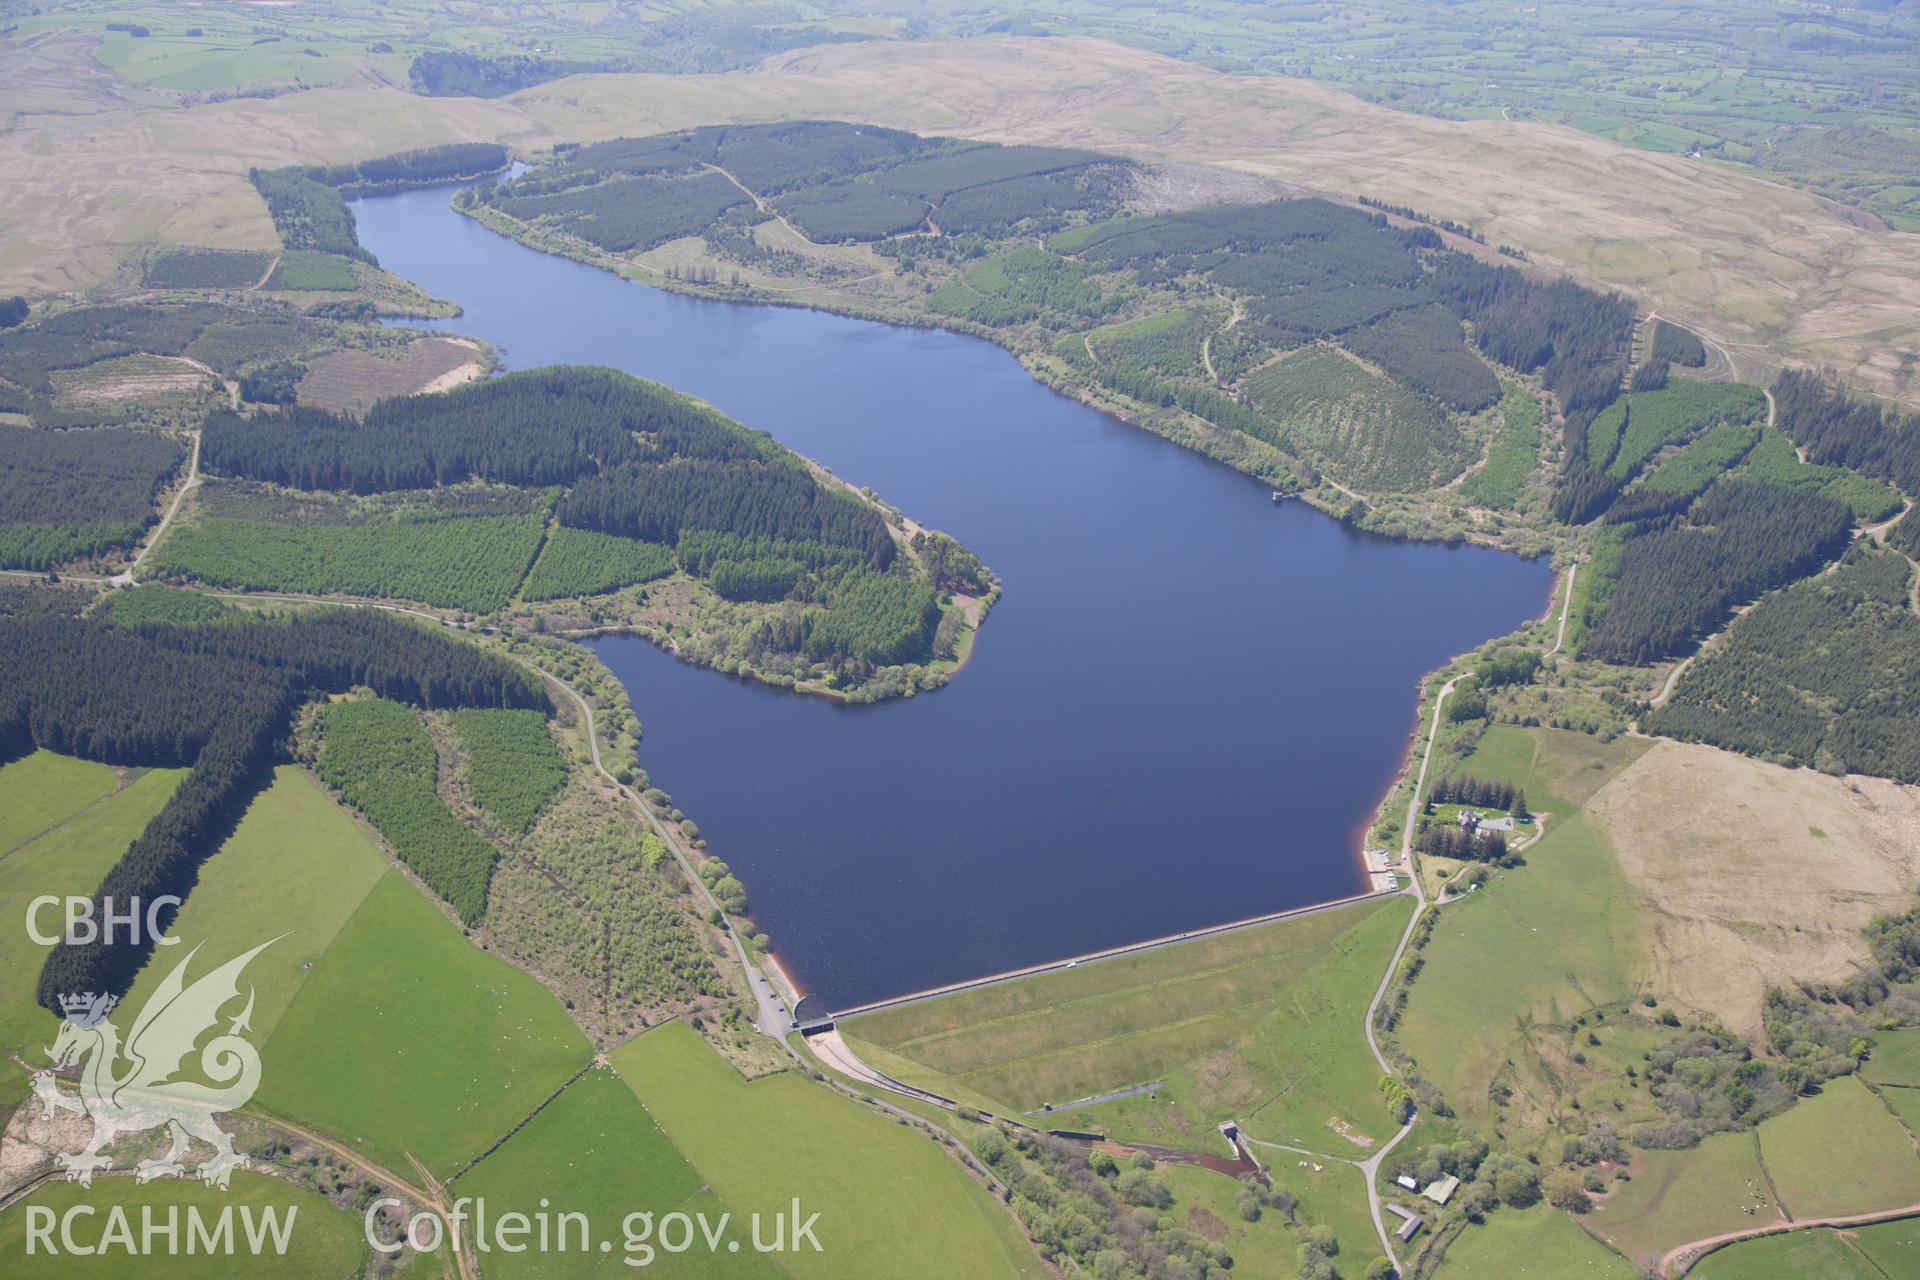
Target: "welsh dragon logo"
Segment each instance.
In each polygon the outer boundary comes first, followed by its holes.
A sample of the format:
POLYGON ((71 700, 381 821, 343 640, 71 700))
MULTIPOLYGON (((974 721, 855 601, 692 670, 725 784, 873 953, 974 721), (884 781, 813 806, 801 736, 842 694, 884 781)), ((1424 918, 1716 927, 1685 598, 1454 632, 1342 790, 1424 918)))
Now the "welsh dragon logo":
POLYGON ((249 1163, 214 1119, 245 1104, 257 1089, 261 1074, 258 1050, 239 1033, 249 1030, 255 995, 249 985, 246 1004, 225 1030, 200 1045, 204 1033, 217 1029, 222 1008, 240 995, 239 976, 251 959, 277 939, 272 938, 187 985, 184 975, 198 945, 171 971, 138 1014, 123 1044, 110 1016, 119 998, 88 993, 60 998, 64 1020, 54 1045, 46 1051, 54 1068, 34 1075, 33 1087, 48 1117, 61 1110, 88 1115, 95 1128, 83 1151, 56 1156, 68 1179, 89 1187, 96 1170, 112 1167, 112 1158, 101 1152, 119 1136, 167 1126, 172 1144, 163 1157, 142 1161, 134 1168, 137 1182, 185 1174, 181 1158, 194 1138, 213 1146, 216 1155, 198 1165, 196 1173, 203 1182, 226 1190, 233 1169, 249 1163), (77 1098, 58 1089, 53 1070, 83 1062, 77 1098), (176 1077, 196 1050, 199 1071, 211 1084, 176 1077))

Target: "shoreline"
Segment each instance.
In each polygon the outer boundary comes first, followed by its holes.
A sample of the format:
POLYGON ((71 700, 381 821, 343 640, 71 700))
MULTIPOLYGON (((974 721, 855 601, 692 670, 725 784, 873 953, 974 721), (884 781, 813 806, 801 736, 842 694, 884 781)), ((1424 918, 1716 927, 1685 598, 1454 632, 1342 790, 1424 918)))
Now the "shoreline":
MULTIPOLYGON (((1310 488, 1289 472, 1296 460, 1262 441, 1241 437, 1183 409, 1177 423, 1159 424, 1147 420, 1125 397, 1100 384, 1065 376, 1047 362, 1047 352, 1015 345, 1001 330, 957 317, 863 305, 847 300, 791 297, 749 284, 702 284, 673 277, 637 261, 620 257, 559 233, 551 233, 485 205, 449 201, 453 211, 529 249, 610 274, 628 283, 723 305, 780 307, 901 328, 945 332, 980 339, 1011 355, 1037 383, 1125 425, 1204 456, 1266 486, 1274 487, 1357 531, 1397 542, 1482 546, 1530 560, 1559 550, 1552 536, 1564 530, 1536 531, 1548 545, 1527 549, 1511 540, 1512 526, 1495 533, 1473 530, 1456 536, 1438 533, 1423 519, 1415 527, 1393 532, 1371 528, 1350 518, 1355 501, 1371 514, 1380 495, 1356 494, 1324 479, 1310 488)), ((807 289, 830 295, 833 283, 809 283, 807 289)), ((1418 496, 1419 491, 1392 497, 1418 496)))
MULTIPOLYGON (((1038 353, 1006 341, 1006 334, 960 319, 893 311, 843 302, 769 294, 750 285, 703 286, 514 219, 492 207, 450 198, 452 210, 528 249, 612 274, 622 281, 711 302, 792 308, 891 326, 949 332, 984 340, 1013 357, 1033 380, 1132 429, 1141 430, 1221 464, 1255 482, 1298 497, 1322 514, 1359 532, 1394 542, 1476 545, 1528 559, 1572 549, 1553 545, 1523 550, 1504 529, 1497 535, 1473 531, 1461 536, 1441 536, 1419 521, 1410 529, 1387 532, 1354 522, 1352 505, 1338 510, 1324 483, 1308 488, 1291 475, 1281 477, 1274 468, 1290 468, 1294 459, 1253 441, 1231 440, 1223 429, 1187 413, 1176 423, 1148 423, 1108 389, 1064 375, 1038 353)), ((1417 733, 1433 682, 1473 651, 1468 648, 1422 676, 1416 685, 1415 726, 1393 766, 1383 771, 1384 784, 1376 802, 1356 820, 1351 849, 1359 865, 1354 894, 1131 943, 951 984, 951 989, 966 989, 1095 959, 1408 891, 1396 876, 1392 890, 1383 885, 1396 872, 1392 857, 1379 867, 1368 856, 1368 836, 1382 819, 1390 799, 1404 785, 1418 752, 1417 733)), ((1557 572, 1548 583, 1540 612, 1504 636, 1518 636, 1551 619, 1565 575, 1557 572)), ((576 642, 597 634, 632 634, 678 655, 671 645, 628 626, 565 634, 576 642)), ((763 955, 777 971, 781 985, 798 998, 808 994, 805 986, 770 952, 763 955)), ((840 691, 794 686, 792 690, 848 705, 855 701, 840 691)), ((900 526, 888 521, 902 542, 918 525, 882 502, 882 513, 900 518, 900 526)), ((851 1013, 930 996, 923 991, 856 1006, 851 1013)), ((855 486, 808 459, 818 478, 857 493, 855 486)), ((722 673, 785 689, 754 672, 722 673)), ((1371 510, 1367 496, 1337 490, 1371 510)), ((971 652, 965 652, 948 676, 963 668, 971 652)), ((809 287, 830 294, 832 284, 816 284, 809 287)), ((1490 635, 1481 645, 1504 638, 1490 635)), ((991 602, 998 590, 981 599, 991 602)))
MULTIPOLYGON (((1452 656, 1443 664, 1422 675, 1417 686, 1414 730, 1407 736, 1405 749, 1378 800, 1356 831, 1356 843, 1363 868, 1367 868, 1368 837, 1383 819, 1389 816, 1389 805, 1395 793, 1414 771, 1415 758, 1420 746, 1420 729, 1426 722, 1422 713, 1434 682, 1476 650, 1468 650, 1452 656)), ((1541 614, 1506 636, 1518 635, 1550 620, 1557 605, 1563 604, 1561 597, 1563 586, 1570 585, 1571 576, 1577 569, 1578 561, 1571 561, 1565 573, 1557 571, 1549 583, 1546 604, 1541 614)), ((1496 635, 1481 643, 1486 644, 1506 637, 1496 635)), ((1563 606, 1571 606, 1570 593, 1563 606)), ((1413 871, 1410 865, 1406 871, 1411 878, 1413 871)), ((1393 859, 1389 856, 1388 867, 1392 867, 1393 859)))

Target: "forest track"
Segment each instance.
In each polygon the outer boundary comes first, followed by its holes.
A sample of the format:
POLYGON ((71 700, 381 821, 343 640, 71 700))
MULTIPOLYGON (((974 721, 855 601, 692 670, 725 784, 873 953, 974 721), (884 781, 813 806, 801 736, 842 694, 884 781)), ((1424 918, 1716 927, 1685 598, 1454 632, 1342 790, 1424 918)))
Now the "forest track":
POLYGON ((1569 567, 1565 584, 1556 639, 1552 647, 1545 652, 1544 657, 1553 657, 1559 653, 1564 646, 1566 630, 1576 576, 1579 565, 1575 560, 1569 567))
POLYGON ((1216 387, 1222 385, 1212 359, 1211 349, 1213 340, 1220 333, 1224 333, 1237 325, 1244 316, 1244 311, 1239 302, 1235 301, 1232 313, 1227 321, 1217 332, 1209 333, 1203 342, 1202 353, 1203 364, 1210 379, 1216 387))
POLYGON ((202 433, 196 429, 193 435, 187 472, 169 507, 126 569, 106 580, 109 585, 117 587, 134 584, 136 574, 142 563, 165 535, 189 492, 200 485, 199 460, 201 447, 202 433))

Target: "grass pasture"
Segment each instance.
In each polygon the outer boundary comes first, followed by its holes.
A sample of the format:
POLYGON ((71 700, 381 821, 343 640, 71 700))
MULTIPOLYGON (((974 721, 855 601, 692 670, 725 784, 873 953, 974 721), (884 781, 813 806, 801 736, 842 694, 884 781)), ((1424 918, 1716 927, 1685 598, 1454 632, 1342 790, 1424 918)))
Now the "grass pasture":
POLYGON ((1691 1149, 1637 1153, 1630 1181, 1616 1185, 1587 1217, 1587 1225, 1638 1264, 1649 1265, 1674 1246, 1720 1234, 1749 1230, 1783 1221, 1768 1191, 1752 1132, 1714 1134, 1691 1149))
MULTIPOLYGON (((1624 1000, 1638 992, 1648 969, 1646 930, 1602 833, 1582 815, 1551 821, 1544 837, 1526 851, 1524 867, 1497 872, 1482 890, 1441 912, 1398 1029, 1402 1044, 1446 1095, 1465 1129, 1486 1134, 1493 1119, 1489 1092, 1519 1042, 1522 1026, 1536 1022, 1563 1024, 1595 1007, 1624 1000)), ((1529 804, 1539 806, 1529 786, 1529 804)))
POLYGON ((28 840, 114 793, 119 783, 110 766, 41 750, 0 765, 0 860, 28 840))
POLYGON ((441 1178, 450 1175, 525 1117, 589 1058, 588 1044, 552 996, 531 977, 468 943, 457 928, 398 872, 389 872, 374 888, 307 979, 264 1047, 265 1076, 256 1101, 262 1109, 320 1127, 396 1171, 408 1171, 410 1154, 441 1178))
POLYGON ((1903 1125, 1864 1084, 1849 1075, 1826 1083, 1817 1096, 1803 1098, 1786 1111, 1763 1122, 1758 1130, 1761 1153, 1784 1208, 1799 1218, 1862 1213, 1920 1203, 1920 1157, 1903 1125))
POLYGON ((1875 1090, 1883 1104, 1913 1133, 1920 1134, 1920 1088, 1881 1085, 1875 1090))
MULTIPOLYGON (((1261 1156, 1275 1185, 1287 1188, 1298 1198, 1297 1216, 1302 1224, 1326 1226, 1334 1232, 1346 1260, 1372 1258, 1379 1251, 1369 1215, 1364 1176, 1352 1165, 1342 1162, 1311 1161, 1303 1165, 1300 1158, 1285 1152, 1267 1152, 1261 1156), (1318 1171, 1310 1167, 1312 1163, 1322 1164, 1318 1171)), ((1225 1181, 1217 1174, 1208 1174, 1217 1181, 1225 1181)), ((1278 1274, 1292 1274, 1290 1267, 1278 1274)), ((1174 1166, 1161 1165, 1163 1172, 1174 1166)))
POLYGON ((1591 802, 1581 818, 1604 832, 1653 940, 1651 988, 1662 1001, 1741 1029, 1758 1026, 1765 986, 1843 980, 1870 959, 1861 931, 1878 913, 1905 911, 1913 903, 1914 885, 1909 866, 1920 809, 1912 790, 1881 779, 1831 777, 1811 768, 1790 769, 1702 745, 1658 740, 1591 802))
POLYGON ((981 1280, 995 1276, 1043 1276, 1045 1271, 1006 1211, 958 1162, 915 1131, 854 1105, 790 1072, 748 1083, 689 1028, 675 1020, 644 1033, 611 1054, 614 1067, 680 1150, 694 1154, 696 1170, 735 1213, 773 1215, 799 1196, 805 1213, 820 1213, 817 1235, 824 1251, 785 1254, 780 1260, 797 1280, 887 1280, 908 1274, 919 1280, 981 1280))
POLYGON ((131 1010, 141 1009, 161 979, 195 947, 205 947, 188 974, 190 978, 254 946, 284 933, 249 965, 243 979, 256 993, 251 1025, 258 1037, 268 1037, 303 985, 322 963, 329 947, 389 866, 348 814, 303 770, 286 765, 276 770, 273 783, 255 798, 231 836, 200 869, 196 884, 170 930, 180 945, 155 951, 124 1001, 131 1010))
MULTIPOLYGON (((1293 1276, 1297 1262, 1298 1232, 1281 1214, 1269 1207, 1256 1222, 1246 1222, 1237 1210, 1238 1184, 1218 1173, 1195 1166, 1161 1164, 1152 1175, 1170 1189, 1174 1199, 1170 1212, 1175 1225, 1225 1247, 1233 1259, 1235 1274, 1266 1277, 1293 1276)), ((1296 1213, 1302 1225, 1325 1225, 1333 1229, 1346 1258, 1370 1256, 1377 1248, 1365 1210, 1365 1192, 1360 1178, 1350 1165, 1333 1164, 1318 1176, 1301 1169, 1302 1178, 1289 1177, 1296 1171, 1289 1166, 1274 1170, 1275 1181, 1300 1197, 1296 1213)))
POLYGON ((1622 735, 1610 743, 1579 731, 1492 724, 1460 765, 1447 772, 1511 783, 1525 791, 1530 810, 1556 818, 1567 818, 1613 777, 1648 748, 1646 741, 1622 735))
POLYGON ((1503 1208, 1468 1228, 1449 1245, 1434 1280, 1634 1280, 1636 1273, 1632 1265, 1583 1230, 1570 1215, 1541 1204, 1525 1210, 1503 1208))
POLYGON ((1905 1219, 1852 1229, 1845 1233, 1858 1250, 1871 1260, 1887 1280, 1920 1280, 1920 1219, 1905 1219))
POLYGON ((1340 1129, 1374 1140, 1392 1130, 1357 1018, 1406 919, 1407 903, 1396 901, 1343 908, 985 988, 850 1020, 840 1030, 861 1051, 918 1083, 983 1100, 997 1110, 1020 1113, 1162 1078, 1168 1083, 1157 1098, 1132 1098, 1070 1113, 1076 1125, 1105 1126, 1118 1137, 1211 1148, 1216 1122, 1235 1116, 1261 1136, 1348 1152, 1360 1149, 1340 1129))
MULTIPOLYGON (((87 770, 54 765, 35 756, 0 770, 0 798, 10 791, 32 788, 37 780, 53 780, 68 788, 66 802, 43 809, 42 814, 67 809, 67 820, 0 855, 0 921, 0 970, 10 978, 0 989, 0 1052, 17 1051, 33 1066, 42 1064, 41 1048, 50 1042, 54 1019, 34 1002, 34 988, 48 948, 33 942, 23 926, 29 901, 43 895, 89 895, 97 890, 102 879, 171 796, 186 770, 150 770, 110 796, 98 797, 98 777, 87 770)), ((42 915, 41 928, 55 932, 62 926, 56 912, 42 915)))
POLYGON ((1739 1242, 1710 1253, 1687 1273, 1696 1280, 1856 1280, 1886 1280, 1886 1276, 1850 1240, 1847 1234, 1829 1229, 1812 1229, 1739 1242))
POLYGON ((279 1178, 243 1171, 234 1172, 229 1190, 221 1191, 192 1180, 163 1179, 142 1185, 127 1177, 104 1178, 90 1189, 62 1181, 46 1181, 0 1214, 0 1259, 6 1260, 9 1275, 46 1280, 201 1280, 216 1273, 223 1280, 333 1280, 362 1273, 369 1254, 357 1215, 335 1207, 320 1195, 279 1178), (28 1206, 42 1205, 60 1215, 77 1206, 94 1206, 94 1215, 76 1217, 75 1243, 101 1245, 98 1254, 41 1253, 19 1270, 13 1268, 26 1252, 28 1206), (106 1244, 107 1215, 113 1207, 124 1211, 138 1243, 144 1213, 151 1210, 155 1224, 164 1228, 169 1211, 177 1209, 180 1215, 177 1252, 168 1252, 165 1237, 157 1236, 150 1254, 106 1244), (195 1208, 210 1231, 227 1208, 232 1208, 233 1251, 211 1269, 206 1256, 187 1252, 188 1211, 195 1208), (257 1256, 245 1244, 248 1213, 273 1212, 283 1224, 293 1216, 284 1256, 274 1253, 270 1244, 257 1256))
MULTIPOLYGON (((485 1199, 490 1216, 517 1211, 532 1217, 546 1204, 549 1214, 585 1213, 594 1235, 584 1256, 570 1241, 568 1251, 498 1254, 487 1261, 487 1275, 505 1280, 566 1280, 634 1274, 622 1249, 622 1222, 632 1212, 651 1212, 657 1219, 673 1212, 705 1213, 711 1222, 727 1211, 618 1075, 608 1068, 595 1068, 572 1084, 502 1145, 453 1183, 453 1194, 485 1199), (612 1238, 614 1250, 600 1253, 599 1240, 612 1238)), ((700 1248, 683 1254, 658 1253, 645 1272, 673 1276, 775 1277, 783 1274, 776 1264, 744 1247, 739 1253, 715 1256, 700 1248)), ((747 1235, 748 1224, 737 1223, 736 1238, 747 1235)))
POLYGON ((1901 1028, 1873 1033, 1871 1055, 1861 1067, 1861 1074, 1868 1080, 1879 1084, 1920 1087, 1920 1028, 1901 1028))

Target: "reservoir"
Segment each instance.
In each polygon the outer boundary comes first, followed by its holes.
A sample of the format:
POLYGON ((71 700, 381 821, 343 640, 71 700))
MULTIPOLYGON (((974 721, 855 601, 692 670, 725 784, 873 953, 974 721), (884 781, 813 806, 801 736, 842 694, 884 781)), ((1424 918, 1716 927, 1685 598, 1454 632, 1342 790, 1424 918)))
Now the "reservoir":
POLYGON ((1358 532, 1297 502, 1271 503, 1267 487, 1045 388, 1003 350, 981 339, 787 308, 714 302, 658 291, 520 245, 452 211, 446 188, 357 201, 360 238, 385 266, 466 309, 443 327, 490 341, 513 369, 555 363, 608 364, 698 395, 974 549, 1005 583, 968 666, 944 690, 874 706, 848 707, 695 669, 635 638, 608 638, 593 647, 626 687, 645 730, 639 761, 748 886, 754 916, 795 981, 834 1008, 1072 954, 1361 892, 1360 831, 1402 763, 1422 675, 1544 610, 1552 587, 1549 565, 1481 548, 1399 543, 1358 532))

